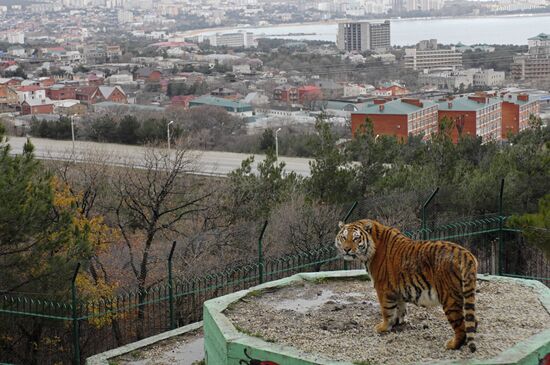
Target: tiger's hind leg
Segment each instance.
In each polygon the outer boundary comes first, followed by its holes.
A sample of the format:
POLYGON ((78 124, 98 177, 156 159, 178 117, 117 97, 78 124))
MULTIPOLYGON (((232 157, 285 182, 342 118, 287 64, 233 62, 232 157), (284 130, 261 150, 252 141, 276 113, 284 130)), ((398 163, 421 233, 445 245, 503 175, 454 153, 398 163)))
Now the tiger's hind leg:
POLYGON ((466 336, 463 305, 464 307, 464 299, 456 300, 455 298, 449 297, 443 304, 443 309, 447 318, 453 329, 455 333, 454 337, 446 343, 446 349, 459 349, 465 342, 466 336))
POLYGON ((375 327, 376 332, 379 333, 390 331, 396 323, 398 319, 398 310, 399 296, 393 293, 387 293, 382 290, 377 289, 377 293, 380 305, 381 306, 382 322, 378 323, 375 327))
POLYGON ((406 303, 402 300, 398 302, 397 311, 397 316, 396 325, 401 325, 405 323, 405 317, 407 313, 406 307, 406 303))

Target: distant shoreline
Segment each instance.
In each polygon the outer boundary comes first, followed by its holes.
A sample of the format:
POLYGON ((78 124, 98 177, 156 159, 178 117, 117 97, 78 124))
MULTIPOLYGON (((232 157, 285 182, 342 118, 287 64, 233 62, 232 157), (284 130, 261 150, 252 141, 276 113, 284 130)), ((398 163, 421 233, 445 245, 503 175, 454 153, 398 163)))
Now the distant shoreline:
POLYGON ((363 18, 359 19, 345 18, 340 18, 321 21, 307 22, 289 23, 271 24, 259 26, 253 25, 240 25, 223 27, 201 28, 176 33, 182 36, 195 36, 207 33, 211 33, 251 29, 273 28, 290 27, 296 26, 333 25, 340 23, 338 22, 379 21, 389 20, 393 22, 426 21, 432 20, 467 19, 494 18, 519 18, 542 17, 550 16, 550 12, 544 13, 518 14, 489 15, 469 16, 457 16, 419 17, 403 18, 399 17, 395 18, 363 18))

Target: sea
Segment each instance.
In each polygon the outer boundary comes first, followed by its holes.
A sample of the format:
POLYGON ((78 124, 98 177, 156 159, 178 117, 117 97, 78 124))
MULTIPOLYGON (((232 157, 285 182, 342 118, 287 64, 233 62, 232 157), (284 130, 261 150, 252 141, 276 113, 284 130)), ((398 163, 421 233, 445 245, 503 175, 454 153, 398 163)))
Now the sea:
MULTIPOLYGON (((529 15, 445 18, 437 18, 391 19, 391 43, 395 46, 406 46, 413 45, 424 39, 437 39, 439 43, 446 44, 511 44, 518 45, 527 44, 527 39, 541 33, 550 33, 550 14, 529 15)), ((278 38, 283 38, 291 40, 318 40, 336 42, 337 20, 329 22, 281 25, 261 27, 247 27, 227 28, 194 32, 195 35, 210 35, 217 32, 223 33, 244 30, 254 33, 255 37, 278 38)))

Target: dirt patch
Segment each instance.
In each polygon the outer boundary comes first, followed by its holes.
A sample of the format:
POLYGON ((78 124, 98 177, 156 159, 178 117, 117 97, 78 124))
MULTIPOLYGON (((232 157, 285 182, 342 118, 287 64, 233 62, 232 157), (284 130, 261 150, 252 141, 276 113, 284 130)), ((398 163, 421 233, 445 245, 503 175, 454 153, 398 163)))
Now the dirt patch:
POLYGON ((201 361, 204 357, 203 346, 204 348, 203 334, 202 330, 197 330, 192 332, 186 333, 131 352, 122 356, 109 360, 109 365, 165 365, 180 364, 184 365, 205 364, 201 361))
POLYGON ((523 285, 489 281, 478 281, 478 292, 476 296, 476 315, 479 322, 476 338, 477 352, 473 354, 465 347, 456 351, 445 349, 445 344, 454 334, 441 308, 422 308, 408 303, 406 323, 393 329, 390 333, 378 335, 373 328, 381 319, 379 303, 371 282, 356 280, 339 280, 320 283, 306 283, 250 296, 231 306, 225 313, 239 330, 271 342, 288 345, 309 353, 322 354, 330 359, 375 364, 408 364, 424 361, 448 359, 484 359, 493 357, 517 343, 550 327, 550 315, 542 305, 537 294, 532 288, 523 285))

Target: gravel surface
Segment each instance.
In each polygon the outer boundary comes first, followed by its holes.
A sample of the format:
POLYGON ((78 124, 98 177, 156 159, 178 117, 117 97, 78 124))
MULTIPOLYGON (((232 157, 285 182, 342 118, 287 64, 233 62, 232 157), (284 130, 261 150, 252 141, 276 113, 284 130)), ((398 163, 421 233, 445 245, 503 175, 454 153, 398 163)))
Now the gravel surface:
POLYGON ((372 364, 406 364, 445 359, 491 358, 517 343, 550 327, 550 315, 542 305, 533 289, 527 286, 500 282, 478 281, 478 293, 476 297, 476 315, 479 322, 476 338, 477 350, 473 355, 464 345, 461 350, 445 350, 445 343, 454 335, 441 307, 423 308, 408 303, 406 323, 393 329, 390 333, 378 335, 373 328, 381 319, 379 304, 371 282, 356 280, 333 280, 322 283, 307 283, 247 297, 229 308, 225 313, 239 330, 262 338, 268 341, 288 345, 309 353, 319 353, 332 360, 363 361, 372 364))
POLYGON ((136 350, 112 360, 110 360, 110 364, 123 365, 167 365, 178 364, 182 365, 203 364, 200 362, 204 357, 204 343, 202 330, 197 330, 192 332, 188 333, 162 341, 144 348, 136 350))

